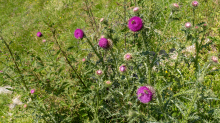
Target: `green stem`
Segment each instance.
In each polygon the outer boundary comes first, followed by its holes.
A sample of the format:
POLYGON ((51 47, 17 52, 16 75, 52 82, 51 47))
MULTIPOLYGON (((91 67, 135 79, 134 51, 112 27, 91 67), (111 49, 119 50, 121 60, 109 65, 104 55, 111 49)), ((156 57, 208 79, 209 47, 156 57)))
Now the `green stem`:
MULTIPOLYGON (((124 0, 124 23, 126 23, 127 23, 126 18, 126 1, 128 0, 124 0)), ((125 50, 126 48, 126 31, 124 35, 125 45, 125 50)), ((125 25, 126 25, 127 24, 125 24, 125 25)))
POLYGON ((54 38, 56 43, 64 56, 66 61, 72 69, 77 76, 81 83, 86 87, 86 86, 82 80, 80 76, 74 68, 68 58, 66 54, 62 49, 59 43, 55 34, 56 34, 56 32, 54 28, 53 27, 52 35, 53 33, 53 38, 54 38))
POLYGON ((21 70, 20 70, 16 61, 10 48, 6 41, 4 40, 2 36, 1 37, 1 38, 4 43, 9 51, 13 61, 17 70, 20 75, 22 82, 23 86, 24 86, 26 91, 28 91, 29 90, 25 82, 23 74, 21 72, 21 70))
POLYGON ((193 8, 193 26, 196 26, 194 25, 195 23, 195 8, 193 8))
POLYGON ((132 62, 137 69, 140 76, 140 77, 144 77, 143 76, 139 68, 135 62, 135 61, 132 60, 132 62))

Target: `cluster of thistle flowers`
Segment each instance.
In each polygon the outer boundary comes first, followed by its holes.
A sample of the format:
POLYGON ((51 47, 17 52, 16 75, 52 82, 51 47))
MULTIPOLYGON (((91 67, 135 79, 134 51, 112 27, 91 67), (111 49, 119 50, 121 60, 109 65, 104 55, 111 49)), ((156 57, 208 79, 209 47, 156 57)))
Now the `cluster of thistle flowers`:
MULTIPOLYGON (((137 91, 137 98, 143 103, 147 103, 151 101, 152 99, 156 97, 155 92, 156 92, 154 88, 151 86, 141 86, 137 91)), ((143 22, 141 18, 137 16, 133 16, 135 17, 130 18, 128 22, 128 27, 131 31, 136 32, 141 30, 143 26, 143 22)), ((107 50, 111 49, 113 45, 111 39, 105 38, 104 34, 99 40, 98 44, 102 49, 107 50)), ((82 39, 84 35, 84 32, 80 29, 76 29, 74 33, 75 38, 80 39, 82 39)), ((117 69, 122 73, 126 73, 127 71, 128 70, 126 65, 124 64, 117 69)), ((127 61, 131 61, 133 57, 131 53, 126 53, 124 56, 124 60, 127 61)), ((97 70, 95 74, 98 76, 102 76, 103 75, 103 71, 101 70, 97 70)), ((105 83, 106 87, 110 87, 112 84, 112 82, 110 81, 105 81, 105 83)), ((100 22, 104 24, 107 24, 107 21, 103 18, 101 18, 100 22)), ((139 7, 135 7, 133 10, 133 12, 137 13, 139 11, 139 7)))
MULTIPOLYGON (((150 102, 153 98, 156 98, 156 93, 155 89, 151 86, 147 85, 148 86, 142 86, 138 88, 137 93, 137 97, 142 103, 146 103, 150 102)), ((136 32, 141 30, 143 26, 143 22, 141 18, 137 16, 134 16, 128 20, 128 27, 131 31, 136 32)), ((111 39, 108 39, 104 37, 106 36, 101 36, 98 45, 105 50, 112 48, 113 44, 111 39)), ((75 38, 77 39, 81 39, 85 36, 83 30, 79 29, 76 29, 74 33, 75 38)), ((124 59, 125 61, 129 61, 133 58, 131 53, 128 53, 124 55, 124 59)), ((126 64, 125 66, 124 64, 119 67, 119 71, 124 74, 127 70, 126 64)), ((176 3, 175 3, 171 5, 171 9, 174 11, 178 10, 179 9, 179 5, 176 3)), ((103 75, 103 71, 101 70, 97 70, 95 74, 98 76, 102 76, 103 75)), ((190 29, 192 25, 190 22, 186 22, 188 23, 185 23, 185 28, 190 29)), ((193 1, 192 3, 192 7, 197 7, 199 3, 197 1, 193 1)), ((106 81, 105 84, 108 88, 109 87, 112 85, 112 82, 110 81, 106 81)), ((134 13, 138 13, 139 11, 139 7, 135 7, 133 10, 134 13)), ((107 24, 107 21, 103 18, 101 18, 100 22, 104 24, 107 24)), ((213 56, 212 59, 214 62, 218 62, 218 61, 217 57, 213 56)), ((37 34, 38 37, 41 37, 43 33, 39 32, 37 34)), ((33 94, 34 93, 34 89, 30 92, 33 94)), ((206 26, 206 25, 207 24, 203 25, 206 26)), ((82 60, 85 61, 85 59, 82 60)))

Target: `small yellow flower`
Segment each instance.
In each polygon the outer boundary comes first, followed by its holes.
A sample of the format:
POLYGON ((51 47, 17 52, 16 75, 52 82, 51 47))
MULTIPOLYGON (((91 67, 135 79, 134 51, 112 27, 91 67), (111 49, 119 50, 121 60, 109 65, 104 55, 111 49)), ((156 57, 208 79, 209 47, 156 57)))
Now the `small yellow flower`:
POLYGON ((168 73, 168 71, 165 71, 165 73, 168 73))
POLYGON ((12 26, 13 26, 13 25, 12 24, 12 26))
POLYGON ((172 88, 169 89, 172 91, 172 88))
POLYGON ((60 16, 60 18, 61 18, 61 17, 60 16))

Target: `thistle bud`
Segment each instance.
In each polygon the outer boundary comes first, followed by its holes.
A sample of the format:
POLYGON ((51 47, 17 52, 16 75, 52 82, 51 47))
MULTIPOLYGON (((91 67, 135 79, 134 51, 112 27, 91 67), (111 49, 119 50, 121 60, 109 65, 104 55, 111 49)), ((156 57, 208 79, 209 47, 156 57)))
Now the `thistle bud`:
POLYGON ((105 84, 106 87, 110 87, 112 84, 112 82, 110 81, 106 81, 105 84))
POLYGON ((187 29, 191 28, 191 24, 192 23, 188 22, 186 24, 185 22, 185 26, 187 29))
POLYGON ((37 36, 40 37, 42 36, 42 33, 41 32, 37 32, 37 36))
POLYGON ((199 1, 192 1, 192 5, 193 7, 197 7, 199 3, 197 2, 199 1))
POLYGON ((139 11, 139 7, 135 7, 133 10, 134 13, 137 13, 139 11))
POLYGON ((103 75, 103 71, 101 70, 97 70, 96 73, 96 75, 100 76, 103 75))
POLYGON ((214 56, 212 56, 212 61, 216 63, 218 62, 218 57, 214 56))
POLYGON ((123 73, 127 71, 127 67, 125 65, 121 65, 119 68, 119 71, 123 73))
POLYGON ((124 55, 124 59, 127 61, 131 60, 132 58, 132 54, 128 53, 124 55))
POLYGON ((173 3, 172 5, 171 3, 171 7, 172 11, 176 11, 179 10, 179 5, 177 3, 173 3))

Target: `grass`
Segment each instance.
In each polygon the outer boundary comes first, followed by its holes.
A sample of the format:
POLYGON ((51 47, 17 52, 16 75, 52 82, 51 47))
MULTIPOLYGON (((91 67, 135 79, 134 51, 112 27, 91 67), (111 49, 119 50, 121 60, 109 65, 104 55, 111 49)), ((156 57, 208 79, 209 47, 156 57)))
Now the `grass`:
MULTIPOLYGON (((0 30, 5 39, 10 45, 14 53, 20 56, 15 58, 19 63, 19 67, 25 71, 28 76, 29 74, 28 67, 32 65, 32 70, 37 73, 41 72, 46 74, 49 70, 57 76, 50 75, 44 76, 43 81, 40 85, 45 86, 45 81, 50 78, 54 78, 51 81, 55 82, 59 80, 71 82, 71 78, 66 75, 70 70, 66 66, 64 58, 62 58, 52 36, 51 30, 45 23, 52 25, 56 28, 58 40, 63 49, 67 51, 69 56, 73 56, 71 60, 81 73, 85 72, 81 59, 86 57, 88 55, 89 47, 86 42, 80 41, 78 47, 78 40, 74 37, 73 33, 75 29, 80 28, 84 30, 88 34, 95 35, 90 22, 91 20, 87 15, 85 9, 86 9, 85 4, 82 0, 50 0, 46 1, 42 0, 18 0, 14 1, 6 0, 0 0, 0 30), (36 37, 36 33, 40 31, 44 36, 40 38, 36 37), (41 69, 41 62, 51 64, 41 69), (63 70, 66 72, 60 72, 56 70, 63 70), (46 43, 41 41, 46 38, 46 43), (36 58, 40 58, 36 62, 36 58), (64 77, 64 79, 59 77, 64 77)), ((164 33, 164 38, 163 42, 157 42, 160 40, 156 38, 150 40, 155 47, 159 44, 160 48, 168 52, 172 47, 178 47, 178 41, 186 42, 185 38, 179 38, 184 36, 184 33, 176 30, 181 30, 186 22, 193 22, 193 12, 189 5, 191 1, 179 0, 178 1, 172 0, 166 1, 162 0, 152 4, 144 4, 146 5, 140 8, 147 11, 148 16, 155 21, 154 25, 158 34, 164 33), (181 10, 174 15, 174 19, 170 22, 166 22, 170 14, 170 5, 175 2, 179 2, 181 6, 181 10), (151 9, 154 7, 159 9, 151 9)), ((98 22, 102 17, 107 18, 110 23, 111 21, 113 27, 118 27, 118 32, 114 34, 114 37, 118 39, 118 43, 114 51, 123 52, 119 49, 124 46, 124 32, 122 31, 126 25, 123 25, 124 20, 123 15, 123 0, 92 0, 92 11, 98 27, 102 25, 98 22)), ((204 50, 204 56, 201 55, 201 59, 207 60, 212 54, 219 54, 220 50, 219 44, 220 38, 219 36, 220 32, 220 14, 219 16, 220 6, 218 0, 210 1, 201 0, 199 6, 196 10, 195 23, 200 23, 204 22, 208 23, 209 29, 207 35, 213 37, 217 42, 215 46, 217 51, 210 49, 210 52, 204 50)), ((21 88, 21 86, 12 79, 19 79, 19 75, 16 75, 10 67, 13 67, 13 63, 6 48, 3 44, 0 47, 0 61, 3 61, 0 65, 0 70, 7 71, 7 75, 0 74, 0 86, 9 85, 21 88), (12 80, 8 76, 11 76, 12 80)), ((204 77, 206 86, 217 85, 212 87, 212 88, 216 95, 220 96, 219 90, 220 72, 216 71, 204 77)), ((0 116, 5 116, 0 121, 1 122, 9 121, 7 114, 9 110, 7 106, 12 98, 12 96, 4 95, 0 97, 0 116)), ((33 122, 34 118, 30 115, 33 110, 28 110, 27 116, 19 117, 15 119, 15 122, 33 122)), ((134 5, 133 1, 127 1, 127 21, 132 15, 132 8, 134 5)), ((31 76, 27 79, 28 83, 31 87, 35 86, 35 82, 39 82, 31 76)), ((26 112, 21 106, 16 108, 21 113, 26 112)), ((184 79, 189 81, 191 73, 184 73, 187 77, 184 79)), ((132 42, 134 37, 127 37, 128 42, 132 42)), ((19 91, 14 93, 19 94, 23 94, 23 92, 19 91)), ((100 34, 99 35, 103 34, 103 30, 99 30, 100 34)), ((24 94, 22 100, 27 100, 24 94)), ((150 27, 150 22, 145 24, 150 27)), ((98 44, 95 40, 91 43, 98 44)), ((183 69, 189 69, 183 65, 183 69)), ((169 72, 168 70, 167 76, 169 79, 169 72)), ((148 20, 150 18, 144 18, 144 20, 148 20)), ((180 75, 172 72, 179 77, 180 75)), ((193 45, 188 43, 185 45, 193 45)), ((202 60, 200 64, 204 64, 202 60)), ((73 82, 72 85, 77 84, 73 82)))

